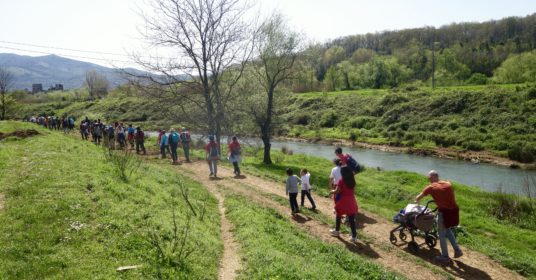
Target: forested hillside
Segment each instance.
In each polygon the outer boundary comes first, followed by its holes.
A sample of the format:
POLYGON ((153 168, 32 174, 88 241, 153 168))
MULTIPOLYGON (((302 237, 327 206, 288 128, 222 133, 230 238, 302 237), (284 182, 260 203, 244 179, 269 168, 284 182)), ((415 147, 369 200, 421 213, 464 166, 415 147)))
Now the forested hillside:
POLYGON ((536 14, 521 18, 513 17, 481 23, 455 23, 438 28, 428 27, 342 37, 327 43, 308 47, 299 61, 304 70, 292 84, 294 91, 305 92, 315 90, 338 90, 345 89, 394 87, 407 82, 430 83, 435 69, 435 80, 438 85, 449 85, 499 83, 512 83, 534 81, 535 64, 531 62, 536 56, 532 51, 536 46, 536 14))

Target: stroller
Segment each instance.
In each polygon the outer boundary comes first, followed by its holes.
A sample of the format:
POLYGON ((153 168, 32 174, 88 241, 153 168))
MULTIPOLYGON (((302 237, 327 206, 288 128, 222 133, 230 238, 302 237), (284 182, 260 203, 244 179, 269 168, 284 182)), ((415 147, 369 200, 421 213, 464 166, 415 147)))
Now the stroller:
POLYGON ((408 204, 405 209, 403 209, 392 219, 395 222, 400 224, 390 232, 390 242, 396 246, 397 238, 395 234, 398 230, 398 237, 404 242, 407 238, 406 232, 410 232, 411 240, 408 244, 409 250, 415 253, 419 251, 419 246, 415 240, 415 235, 420 235, 424 237, 426 243, 430 249, 434 248, 437 243, 438 236, 437 234, 436 209, 432 210, 429 207, 429 203, 435 202, 432 200, 427 202, 425 206, 414 204, 408 204))

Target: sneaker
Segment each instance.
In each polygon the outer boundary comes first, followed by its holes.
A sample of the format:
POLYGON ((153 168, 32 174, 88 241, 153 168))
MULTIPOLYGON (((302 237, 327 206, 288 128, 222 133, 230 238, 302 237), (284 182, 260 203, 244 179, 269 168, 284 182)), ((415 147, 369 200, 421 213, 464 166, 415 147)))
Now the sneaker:
POLYGON ((213 176, 213 175, 212 171, 209 176, 213 176))
POLYGON ((358 240, 354 237, 350 237, 349 239, 349 243, 350 242, 354 243, 358 240))
POLYGON ((335 237, 339 237, 340 234, 339 231, 335 230, 336 229, 331 229, 330 232, 331 235, 335 237))
POLYGON ((454 257, 454 258, 458 258, 462 256, 463 256, 463 252, 459 249, 457 250, 455 250, 454 257))
POLYGON ((439 255, 438 257, 437 255, 435 259, 437 259, 435 260, 441 263, 450 263, 451 259, 447 256, 439 255))

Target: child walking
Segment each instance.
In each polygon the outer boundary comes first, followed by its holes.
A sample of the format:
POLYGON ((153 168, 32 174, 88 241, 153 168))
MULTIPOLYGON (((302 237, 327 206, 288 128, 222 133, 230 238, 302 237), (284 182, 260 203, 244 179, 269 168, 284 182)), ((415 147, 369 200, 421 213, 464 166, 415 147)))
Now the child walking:
POLYGON ((287 176, 286 185, 286 193, 289 197, 290 206, 291 206, 292 215, 294 215, 299 212, 299 209, 297 201, 298 190, 298 186, 299 178, 295 175, 293 175, 293 172, 291 168, 286 169, 287 176))
POLYGON ((301 207, 304 207, 304 199, 306 195, 308 199, 313 208, 310 209, 315 210, 316 206, 314 201, 311 195, 310 176, 310 174, 306 168, 302 169, 300 173, 301 177, 301 207))

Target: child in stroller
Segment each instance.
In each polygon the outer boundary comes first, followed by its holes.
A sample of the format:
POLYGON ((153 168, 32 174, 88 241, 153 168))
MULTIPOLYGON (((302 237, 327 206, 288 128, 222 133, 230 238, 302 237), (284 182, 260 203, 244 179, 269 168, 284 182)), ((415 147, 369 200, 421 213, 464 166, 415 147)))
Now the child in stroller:
POLYGON ((426 243, 430 249, 434 248, 437 242, 438 237, 437 232, 437 222, 435 213, 437 209, 431 210, 428 205, 434 201, 432 200, 427 202, 425 206, 414 204, 409 204, 396 215, 393 219, 393 221, 400 224, 390 232, 390 242, 396 245, 397 241, 395 234, 398 230, 398 237, 403 241, 407 240, 406 230, 411 235, 411 240, 408 244, 408 248, 413 252, 419 252, 419 246, 415 240, 415 235, 420 235, 424 237, 426 243))

